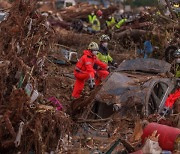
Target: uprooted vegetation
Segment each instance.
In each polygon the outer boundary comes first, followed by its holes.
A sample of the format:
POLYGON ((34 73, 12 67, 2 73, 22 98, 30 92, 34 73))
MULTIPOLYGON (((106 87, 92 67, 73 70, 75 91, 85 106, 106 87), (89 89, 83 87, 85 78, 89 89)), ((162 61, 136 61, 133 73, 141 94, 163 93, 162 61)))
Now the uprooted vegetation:
MULTIPOLYGON (((71 102, 70 98, 72 90, 74 79, 65 77, 65 74, 72 74, 74 65, 70 63, 64 66, 55 64, 47 58, 52 55, 59 59, 64 59, 57 48, 57 44, 68 47, 76 51, 81 55, 83 51, 91 41, 99 41, 99 36, 105 32, 103 31, 96 35, 92 35, 82 32, 76 32, 76 30, 64 29, 62 25, 52 27, 48 22, 47 16, 42 16, 37 9, 36 1, 26 0, 16 0, 10 9, 8 18, 0 24, 0 85, 1 89, 0 94, 0 151, 7 153, 18 153, 16 152, 27 153, 32 152, 39 153, 52 152, 68 152, 72 153, 93 151, 97 147, 103 151, 107 151, 118 138, 131 141, 130 147, 135 147, 128 150, 131 151, 138 149, 138 144, 132 135, 136 136, 140 140, 138 133, 134 135, 133 131, 137 118, 120 117, 118 113, 108 118, 99 119, 93 118, 89 119, 88 115, 98 116, 92 109, 92 103, 97 89, 91 93, 87 87, 83 94, 91 97, 83 97, 76 101, 74 105, 77 111, 71 112, 71 102), (63 107, 58 110, 58 105, 49 100, 53 97, 57 98, 63 107), (32 104, 32 94, 38 90, 39 98, 32 104)), ((115 60, 119 63, 125 59, 129 59, 137 57, 135 50, 138 43, 142 43, 146 39, 150 39, 153 45, 158 47, 153 54, 160 59, 164 57, 164 49, 167 45, 171 37, 175 40, 179 37, 179 28, 176 21, 159 16, 150 14, 144 14, 139 18, 128 23, 115 32, 108 31, 107 33, 111 36, 110 49, 115 60)), ((64 10, 58 12, 62 17, 66 17, 63 22, 72 22, 74 18, 84 18, 94 9, 86 4, 83 10, 85 14, 83 12, 73 13, 72 16, 68 16, 74 10, 64 10), (86 6, 91 9, 86 11, 86 6)), ((107 16, 115 11, 117 7, 111 7, 105 16, 107 16)), ((157 117, 153 118, 150 116, 146 120, 157 122, 157 117)), ((124 145, 120 145, 119 151, 123 149, 124 145)), ((177 127, 177 123, 169 124, 177 127)), ((168 120, 172 121, 174 115, 168 120)), ((82 6, 80 5, 74 8, 82 6)))
POLYGON ((53 107, 49 108, 45 106, 47 100, 44 105, 32 107, 30 104, 30 98, 25 91, 24 88, 28 83, 32 83, 33 89, 38 88, 38 81, 43 79, 43 64, 46 56, 52 49, 56 39, 55 32, 51 27, 47 25, 46 20, 42 15, 35 10, 35 2, 29 1, 22 1, 20 0, 15 2, 9 13, 8 19, 2 22, 0 26, 1 31, 0 38, 1 42, 0 49, 1 61, 3 61, 0 65, 1 69, 0 70, 1 77, 0 78, 0 87, 3 89, 0 93, 0 109, 1 107, 0 116, 1 114, 0 123, 0 142, 1 152, 8 153, 15 152, 13 149, 16 147, 16 152, 19 151, 26 153, 30 151, 36 151, 36 153, 42 153, 54 149, 58 150, 61 139, 65 137, 66 134, 69 134, 72 127, 72 122, 69 117, 63 112, 57 112, 53 107))

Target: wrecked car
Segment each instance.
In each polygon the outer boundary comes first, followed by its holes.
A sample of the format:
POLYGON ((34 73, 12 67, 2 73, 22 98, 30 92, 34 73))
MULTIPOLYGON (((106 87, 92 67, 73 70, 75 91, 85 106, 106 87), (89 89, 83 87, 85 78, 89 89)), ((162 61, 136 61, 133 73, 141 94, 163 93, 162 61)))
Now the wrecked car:
POLYGON ((123 61, 119 66, 116 71, 112 73, 102 86, 100 90, 97 93, 95 97, 94 106, 92 107, 92 111, 102 118, 107 118, 112 115, 116 110, 123 115, 131 114, 135 115, 139 114, 145 116, 158 112, 160 113, 163 110, 165 102, 168 96, 176 87, 176 79, 172 77, 168 77, 168 72, 170 72, 171 64, 161 60, 154 59, 148 58, 150 59, 144 59, 138 58, 140 59, 127 60, 123 61))

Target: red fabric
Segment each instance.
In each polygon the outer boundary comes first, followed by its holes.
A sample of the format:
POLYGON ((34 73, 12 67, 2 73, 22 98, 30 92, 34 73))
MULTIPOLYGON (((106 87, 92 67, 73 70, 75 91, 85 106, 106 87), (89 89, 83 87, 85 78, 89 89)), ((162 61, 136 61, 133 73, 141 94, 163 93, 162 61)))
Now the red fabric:
POLYGON ((173 94, 170 94, 166 101, 165 106, 171 108, 172 108, 175 102, 180 96, 180 90, 176 90, 173 94))
POLYGON ((82 71, 82 72, 89 73, 91 76, 92 77, 94 78, 94 75, 96 71, 93 68, 94 64, 96 64, 102 68, 103 69, 107 69, 107 64, 104 63, 99 60, 98 59, 96 56, 94 56, 90 50, 84 50, 83 55, 79 60, 76 65, 76 67, 82 71))
POLYGON ((97 74, 98 78, 97 76, 95 83, 96 81, 96 85, 99 85, 103 79, 105 79, 109 74, 109 72, 105 70, 99 70, 98 69, 97 74))
POLYGON ((77 72, 75 70, 74 74, 76 78, 76 81, 75 82, 73 91, 72 96, 75 98, 79 98, 82 91, 84 87, 85 81, 89 79, 89 75, 90 74, 86 73, 77 72))
POLYGON ((89 79, 90 77, 92 78, 96 77, 95 76, 96 71, 93 68, 94 64, 96 64, 102 68, 102 70, 97 71, 97 75, 99 76, 98 80, 96 81, 96 85, 98 85, 101 81, 101 79, 103 79, 107 77, 109 73, 110 72, 106 71, 107 67, 107 64, 104 63, 97 59, 97 57, 92 54, 90 50, 84 50, 83 55, 79 60, 76 65, 76 67, 74 72, 75 78, 76 76, 76 80, 75 82, 73 91, 72 96, 76 98, 79 98, 82 91, 84 87, 85 81, 89 79), (80 72, 78 72, 76 71, 77 67, 80 72))
POLYGON ((98 10, 96 14, 98 16, 102 16, 103 14, 104 13, 100 10, 98 10))

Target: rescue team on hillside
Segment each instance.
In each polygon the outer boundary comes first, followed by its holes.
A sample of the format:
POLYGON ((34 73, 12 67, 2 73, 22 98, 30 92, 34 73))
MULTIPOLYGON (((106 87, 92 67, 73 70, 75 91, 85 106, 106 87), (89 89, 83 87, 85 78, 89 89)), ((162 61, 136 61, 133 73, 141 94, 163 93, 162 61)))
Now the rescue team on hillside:
MULTIPOLYGON (((108 48, 108 44, 110 40, 110 36, 104 34, 100 37, 100 41, 99 45, 95 42, 91 42, 86 50, 83 51, 83 55, 82 56, 77 63, 75 67, 74 74, 74 75, 76 79, 74 86, 74 88, 72 94, 72 98, 73 100, 79 98, 81 94, 84 87, 86 81, 88 81, 88 84, 90 89, 94 89, 94 87, 100 84, 109 74, 109 69, 112 65, 115 69, 117 67, 117 63, 115 63, 113 59, 110 55, 108 48)), ((88 17, 89 23, 91 26, 93 32, 97 32, 100 31, 101 27, 99 19, 103 18, 102 17, 102 11, 98 10, 96 14, 93 11, 88 17)), ((114 28, 119 28, 125 23, 127 19, 123 18, 118 22, 116 21, 114 17, 110 16, 109 16, 107 21, 106 22, 106 27, 109 28, 116 27, 114 28)), ((141 53, 139 54, 143 54, 146 59, 147 57, 146 49, 148 52, 152 52, 151 46, 150 42, 145 42, 144 46, 145 46, 144 50, 140 49, 137 51, 141 53)))
POLYGON ((105 28, 107 29, 111 29, 113 28, 118 29, 128 20, 124 17, 122 15, 121 18, 119 21, 114 18, 113 16, 109 16, 107 20, 105 22, 105 26, 104 26, 102 22, 103 22, 102 18, 103 14, 104 13, 100 10, 98 10, 95 15, 95 12, 91 12, 90 16, 89 14, 88 16, 88 20, 90 27, 89 31, 90 30, 93 33, 99 32, 103 27, 107 27, 105 28))

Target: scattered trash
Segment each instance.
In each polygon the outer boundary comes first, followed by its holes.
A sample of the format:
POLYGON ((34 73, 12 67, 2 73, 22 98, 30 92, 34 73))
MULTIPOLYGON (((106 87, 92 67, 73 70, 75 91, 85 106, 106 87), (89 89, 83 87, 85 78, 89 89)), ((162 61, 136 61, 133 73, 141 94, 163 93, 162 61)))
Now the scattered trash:
POLYGON ((175 65, 178 65, 178 57, 174 58, 175 50, 178 55, 180 33, 177 10, 166 1, 169 11, 164 7, 159 6, 138 8, 134 7, 124 6, 118 1, 113 1, 109 7, 103 8, 100 1, 93 5, 84 2, 80 2, 73 6, 65 1, 62 3, 70 7, 61 7, 61 2, 53 0, 40 1, 22 0, 11 1, 3 0, 0 4, 1 9, 0 16, 0 85, 1 89, 0 94, 0 149, 1 153, 41 153, 45 154, 64 153, 135 153, 139 154, 146 153, 179 153, 180 149, 180 136, 179 132, 180 124, 180 110, 178 89, 179 85, 177 77, 178 73, 174 66, 174 60, 176 61, 175 65), (89 91, 88 85, 85 85, 81 98, 72 101, 71 95, 75 78, 73 74, 74 66, 80 56, 89 43, 93 41, 99 43, 99 36, 104 34, 109 35, 111 39, 108 46, 110 52, 115 61, 119 64, 119 68, 109 67, 110 74, 109 77, 93 90, 89 91), (97 11, 103 14, 99 19, 101 26, 101 30, 94 34, 87 20, 89 14, 97 11), (117 28, 107 28, 106 23, 109 16, 114 16, 117 21, 127 21, 117 28), (142 49, 143 58, 137 59, 137 48, 142 49), (131 12, 126 12, 127 8, 131 12), (164 58, 167 62, 163 61, 164 58))
POLYGON ((52 97, 47 100, 51 102, 57 107, 55 108, 59 111, 63 109, 62 105, 58 100, 57 98, 53 97, 52 97))

